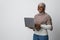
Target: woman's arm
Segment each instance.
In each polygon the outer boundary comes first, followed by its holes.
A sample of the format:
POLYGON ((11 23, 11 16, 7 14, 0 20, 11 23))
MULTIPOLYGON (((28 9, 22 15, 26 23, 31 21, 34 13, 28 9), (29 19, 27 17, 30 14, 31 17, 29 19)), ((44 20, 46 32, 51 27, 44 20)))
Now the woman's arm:
POLYGON ((52 30, 52 25, 41 24, 41 28, 45 29, 52 30))
POLYGON ((41 24, 41 27, 45 29, 51 30, 52 31, 53 30, 52 21, 51 17, 49 16, 48 16, 46 24, 41 24))

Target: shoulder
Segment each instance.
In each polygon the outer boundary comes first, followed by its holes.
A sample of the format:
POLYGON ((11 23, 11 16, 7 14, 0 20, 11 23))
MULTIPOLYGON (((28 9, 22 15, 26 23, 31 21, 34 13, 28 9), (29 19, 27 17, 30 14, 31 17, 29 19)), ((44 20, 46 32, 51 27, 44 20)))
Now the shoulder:
POLYGON ((50 15, 46 13, 46 17, 48 18, 52 18, 51 17, 50 15))

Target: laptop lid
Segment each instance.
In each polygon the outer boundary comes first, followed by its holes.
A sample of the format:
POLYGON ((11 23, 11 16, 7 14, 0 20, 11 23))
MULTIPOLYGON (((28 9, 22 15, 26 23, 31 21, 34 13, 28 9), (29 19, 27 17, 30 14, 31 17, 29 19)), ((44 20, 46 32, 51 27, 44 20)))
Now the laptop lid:
POLYGON ((34 27, 34 18, 29 18, 25 17, 24 19, 25 23, 25 26, 28 27, 34 27))

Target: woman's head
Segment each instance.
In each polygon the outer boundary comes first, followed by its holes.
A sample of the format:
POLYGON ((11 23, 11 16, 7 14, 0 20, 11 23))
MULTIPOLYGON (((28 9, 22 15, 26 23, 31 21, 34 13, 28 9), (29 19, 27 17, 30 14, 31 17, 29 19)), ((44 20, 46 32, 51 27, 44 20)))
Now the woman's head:
POLYGON ((38 10, 40 13, 45 11, 45 9, 46 5, 43 3, 39 3, 38 6, 38 10))

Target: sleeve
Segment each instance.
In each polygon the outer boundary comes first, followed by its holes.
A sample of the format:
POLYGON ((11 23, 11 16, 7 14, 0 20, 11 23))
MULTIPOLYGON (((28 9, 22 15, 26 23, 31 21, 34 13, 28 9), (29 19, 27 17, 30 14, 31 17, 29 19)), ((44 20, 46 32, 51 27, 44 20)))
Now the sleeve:
POLYGON ((41 28, 50 30, 51 29, 51 25, 41 24, 41 28))
POLYGON ((34 17, 34 24, 36 24, 36 14, 34 17))
POLYGON ((47 20, 46 25, 41 24, 43 25, 41 25, 42 28, 52 30, 53 28, 52 24, 52 20, 50 16, 48 16, 47 20))
POLYGON ((50 16, 48 16, 47 19, 47 23, 45 24, 49 25, 47 24, 52 25, 52 20, 50 16))
POLYGON ((34 17, 34 26, 33 31, 35 31, 35 27, 36 21, 36 14, 34 17))

